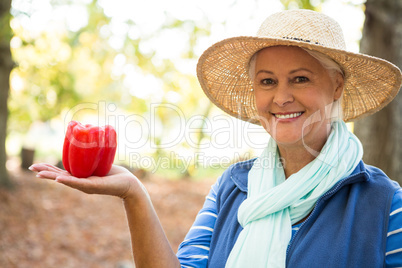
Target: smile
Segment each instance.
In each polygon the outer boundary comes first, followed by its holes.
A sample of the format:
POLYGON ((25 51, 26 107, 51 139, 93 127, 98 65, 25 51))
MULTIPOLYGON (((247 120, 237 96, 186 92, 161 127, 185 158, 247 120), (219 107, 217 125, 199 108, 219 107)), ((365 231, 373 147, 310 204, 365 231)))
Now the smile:
POLYGON ((275 117, 279 119, 288 119, 297 117, 301 115, 303 113, 301 112, 296 112, 298 113, 282 114, 274 114, 275 117))

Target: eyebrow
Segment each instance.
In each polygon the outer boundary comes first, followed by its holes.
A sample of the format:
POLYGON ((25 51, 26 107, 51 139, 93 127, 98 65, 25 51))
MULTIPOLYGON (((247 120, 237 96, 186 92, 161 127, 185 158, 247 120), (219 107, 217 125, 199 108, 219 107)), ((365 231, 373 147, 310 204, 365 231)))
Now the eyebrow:
POLYGON ((261 73, 275 74, 271 71, 265 70, 260 70, 255 74, 257 75, 261 73))
MULTIPOLYGON (((312 71, 306 68, 300 67, 302 68, 298 68, 294 70, 292 70, 288 73, 291 74, 301 71, 306 71, 310 73, 314 73, 312 71)), ((257 75, 261 73, 275 74, 274 73, 274 72, 267 70, 260 70, 255 74, 257 75)))
POLYGON ((300 68, 290 71, 289 74, 292 74, 299 71, 306 71, 310 73, 314 73, 312 71, 306 68, 302 68, 304 67, 300 68))

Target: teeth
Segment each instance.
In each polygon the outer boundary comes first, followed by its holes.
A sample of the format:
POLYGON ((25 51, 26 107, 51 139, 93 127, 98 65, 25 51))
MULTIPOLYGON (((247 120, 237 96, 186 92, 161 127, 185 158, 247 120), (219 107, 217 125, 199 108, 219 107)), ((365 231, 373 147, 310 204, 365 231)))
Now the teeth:
POLYGON ((283 115, 279 114, 275 114, 275 117, 280 119, 284 119, 293 118, 300 116, 302 113, 300 112, 298 113, 287 114, 283 115))

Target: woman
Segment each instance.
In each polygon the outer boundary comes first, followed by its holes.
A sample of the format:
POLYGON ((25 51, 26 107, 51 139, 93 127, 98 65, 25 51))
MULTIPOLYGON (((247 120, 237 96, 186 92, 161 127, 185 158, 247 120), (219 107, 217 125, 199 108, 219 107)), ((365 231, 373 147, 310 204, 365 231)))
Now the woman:
POLYGON ((38 177, 51 179, 87 193, 95 193, 119 196, 123 199, 130 228, 134 257, 137 267, 361 267, 402 266, 402 189, 377 168, 366 165, 362 162, 363 151, 359 140, 347 130, 344 122, 376 112, 392 100, 401 86, 401 71, 389 62, 361 54, 346 52, 341 30, 336 22, 322 14, 304 10, 292 10, 271 15, 262 25, 256 37, 237 37, 224 40, 212 46, 201 56, 197 70, 200 83, 207 96, 224 111, 243 120, 262 125, 272 137, 260 157, 230 166, 212 187, 204 205, 176 255, 170 247, 161 227, 145 189, 133 175, 121 167, 114 166, 108 176, 100 178, 76 179, 66 172, 46 164, 35 164, 30 169, 39 172, 38 177))

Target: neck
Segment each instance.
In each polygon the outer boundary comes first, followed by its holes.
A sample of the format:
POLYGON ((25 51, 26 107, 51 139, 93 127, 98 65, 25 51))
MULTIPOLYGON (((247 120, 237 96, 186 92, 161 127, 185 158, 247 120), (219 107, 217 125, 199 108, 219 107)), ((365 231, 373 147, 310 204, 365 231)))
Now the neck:
POLYGON ((296 146, 294 145, 278 145, 280 155, 282 164, 283 165, 286 178, 297 172, 316 158, 316 155, 311 153, 311 149, 315 152, 320 152, 323 147, 325 142, 321 144, 314 144, 309 146, 310 150, 307 150, 305 145, 296 146))

